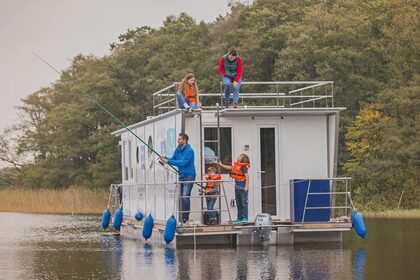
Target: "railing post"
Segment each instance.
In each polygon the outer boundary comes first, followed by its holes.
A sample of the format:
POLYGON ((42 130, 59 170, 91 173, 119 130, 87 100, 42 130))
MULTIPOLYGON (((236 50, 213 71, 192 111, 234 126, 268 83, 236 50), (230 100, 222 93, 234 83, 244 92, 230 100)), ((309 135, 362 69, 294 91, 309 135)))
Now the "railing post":
POLYGON ((229 207, 226 194, 224 186, 224 184, 225 183, 221 182, 222 190, 223 190, 223 194, 225 201, 228 212, 229 220, 230 222, 232 219, 232 217, 231 216, 229 207))

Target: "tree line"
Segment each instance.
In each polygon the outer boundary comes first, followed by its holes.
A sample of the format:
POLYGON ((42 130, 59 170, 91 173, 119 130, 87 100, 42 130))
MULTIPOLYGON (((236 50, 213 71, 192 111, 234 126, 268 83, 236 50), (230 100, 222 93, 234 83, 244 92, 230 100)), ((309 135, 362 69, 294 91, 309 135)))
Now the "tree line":
POLYGON ((126 124, 136 123, 152 113, 152 93, 175 81, 179 81, 187 72, 194 72, 198 80, 200 91, 217 92, 219 80, 217 65, 219 59, 231 45, 237 48, 244 61, 244 79, 249 81, 302 80, 334 80, 335 105, 348 108, 341 115, 339 155, 339 175, 352 176, 356 199, 369 209, 382 209, 396 206, 400 195, 404 189, 404 208, 420 207, 420 123, 419 105, 420 87, 420 13, 417 1, 411 0, 255 0, 252 4, 230 3, 231 11, 209 23, 195 21, 193 17, 183 13, 177 16, 168 16, 159 29, 145 26, 129 30, 110 45, 110 53, 103 57, 80 55, 74 57, 71 64, 54 83, 23 98, 19 107, 20 121, 0 135, 0 159, 9 163, 11 167, 2 169, 0 184, 36 188, 63 188, 73 185, 82 185, 91 188, 106 187, 111 183, 120 181, 120 155, 117 139, 109 134, 118 128, 107 115, 79 93, 77 88, 81 88, 95 98, 126 124))

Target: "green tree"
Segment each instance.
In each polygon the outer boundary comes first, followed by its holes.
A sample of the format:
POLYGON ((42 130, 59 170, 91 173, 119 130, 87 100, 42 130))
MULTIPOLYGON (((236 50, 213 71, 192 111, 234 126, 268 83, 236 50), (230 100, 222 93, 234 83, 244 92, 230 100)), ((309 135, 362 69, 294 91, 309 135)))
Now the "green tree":
POLYGON ((420 137, 420 88, 417 80, 404 87, 385 91, 380 96, 381 103, 368 105, 362 109, 352 126, 349 127, 347 134, 347 146, 353 158, 344 165, 355 181, 355 192, 359 201, 362 201, 366 208, 379 209, 396 207, 401 193, 404 191, 404 198, 402 206, 407 208, 420 207, 420 145, 418 141, 420 137))

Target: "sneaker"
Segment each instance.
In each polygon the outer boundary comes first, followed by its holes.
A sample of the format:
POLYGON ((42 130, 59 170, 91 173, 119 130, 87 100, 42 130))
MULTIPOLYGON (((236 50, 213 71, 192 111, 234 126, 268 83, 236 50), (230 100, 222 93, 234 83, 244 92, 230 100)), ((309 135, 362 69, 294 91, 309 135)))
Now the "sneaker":
POLYGON ((230 104, 228 103, 226 103, 226 109, 229 108, 230 104))
POLYGON ((191 108, 187 103, 185 103, 183 104, 184 108, 188 110, 188 109, 192 109, 191 108))
POLYGON ((237 103, 234 103, 233 106, 235 108, 237 108, 237 103))
POLYGON ((210 222, 211 225, 216 225, 217 223, 217 219, 211 219, 210 222))
POLYGON ((236 220, 231 221, 234 223, 240 223, 242 221, 240 219, 236 219, 236 220))
POLYGON ((242 218, 241 222, 243 223, 247 223, 248 221, 248 219, 246 218, 242 218))

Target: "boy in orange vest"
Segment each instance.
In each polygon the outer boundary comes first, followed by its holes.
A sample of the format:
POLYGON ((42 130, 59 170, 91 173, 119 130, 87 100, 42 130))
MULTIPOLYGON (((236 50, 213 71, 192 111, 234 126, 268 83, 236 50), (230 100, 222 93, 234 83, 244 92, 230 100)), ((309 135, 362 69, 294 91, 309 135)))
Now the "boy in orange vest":
MULTIPOLYGON (((217 224, 216 211, 214 211, 214 206, 217 200, 217 196, 214 196, 220 194, 220 182, 208 182, 205 187, 204 190, 206 196, 206 200, 209 219, 210 220, 210 224, 217 224)), ((210 181, 217 180, 221 180, 221 176, 220 175, 214 167, 209 167, 207 170, 207 175, 205 178, 210 181)))
POLYGON ((235 181, 235 198, 237 205, 237 219, 232 222, 238 223, 243 222, 248 222, 248 200, 249 180, 248 169, 250 168, 250 164, 249 157, 245 154, 240 154, 235 162, 233 166, 225 165, 219 162, 218 165, 223 168, 231 171, 230 175, 235 181))

